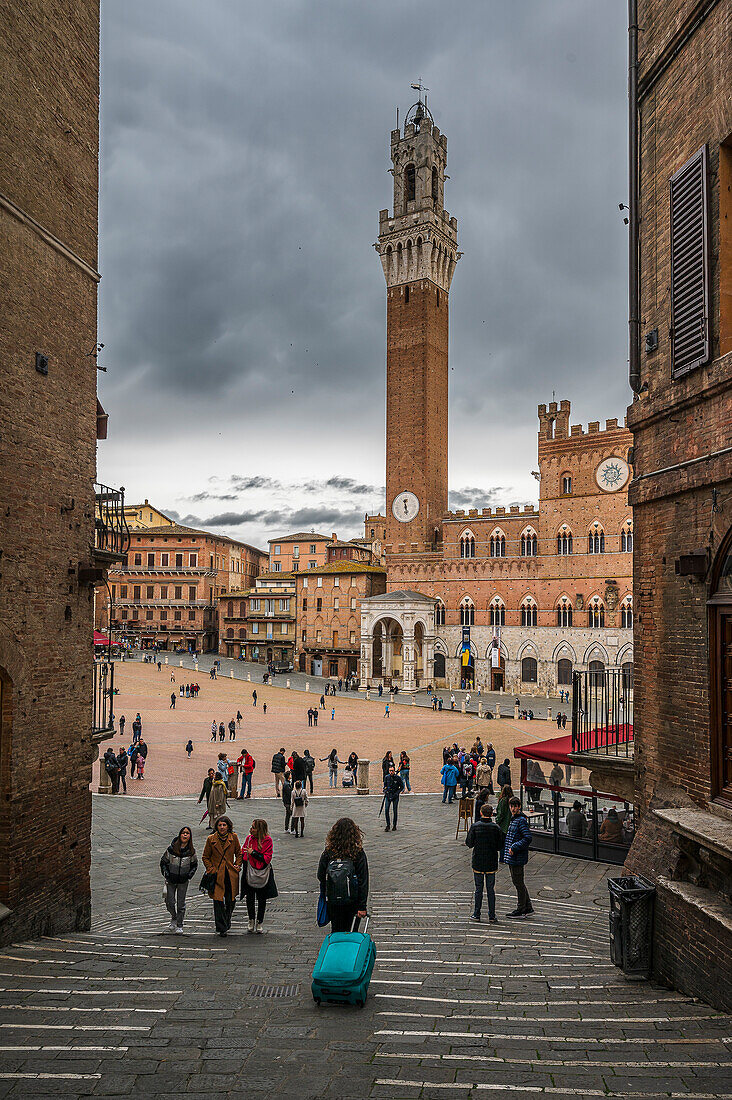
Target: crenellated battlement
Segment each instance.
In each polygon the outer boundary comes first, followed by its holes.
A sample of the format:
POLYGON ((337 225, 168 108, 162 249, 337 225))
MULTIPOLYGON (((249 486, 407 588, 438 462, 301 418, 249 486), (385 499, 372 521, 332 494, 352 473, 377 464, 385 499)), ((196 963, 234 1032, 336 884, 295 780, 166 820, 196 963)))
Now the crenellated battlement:
POLYGON ((538 508, 530 503, 522 506, 512 504, 508 509, 504 506, 498 506, 494 508, 488 507, 480 509, 476 508, 465 510, 455 510, 446 512, 443 517, 443 522, 459 522, 464 523, 473 519, 480 520, 486 518, 504 517, 513 515, 522 517, 529 516, 539 518, 538 508))
POLYGON ((597 435, 625 430, 627 426, 627 419, 620 424, 617 418, 608 418, 604 429, 600 427, 600 421, 589 422, 586 432, 581 424, 570 424, 571 404, 567 399, 558 402, 538 405, 539 431, 539 437, 540 443, 584 436, 597 435))

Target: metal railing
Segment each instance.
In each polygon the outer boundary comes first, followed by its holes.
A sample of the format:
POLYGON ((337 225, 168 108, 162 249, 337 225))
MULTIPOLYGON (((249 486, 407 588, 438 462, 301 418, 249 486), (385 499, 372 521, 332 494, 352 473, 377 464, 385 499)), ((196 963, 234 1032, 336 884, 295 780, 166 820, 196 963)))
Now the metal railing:
POLYGON ((633 753, 633 681, 632 669, 627 667, 573 672, 572 721, 572 751, 631 757, 633 753))
POLYGON ((94 662, 93 671, 93 736, 98 738, 105 733, 114 732, 114 662, 102 660, 94 662))
POLYGON ((95 482, 95 514, 94 551, 110 560, 123 560, 129 548, 130 542, 130 534, 124 511, 124 488, 118 490, 95 482))

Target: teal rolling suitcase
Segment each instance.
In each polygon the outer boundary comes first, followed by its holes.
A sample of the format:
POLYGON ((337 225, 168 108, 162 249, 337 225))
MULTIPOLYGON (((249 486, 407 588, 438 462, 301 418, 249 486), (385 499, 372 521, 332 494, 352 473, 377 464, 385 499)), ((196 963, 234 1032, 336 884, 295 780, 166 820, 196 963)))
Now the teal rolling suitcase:
MULTIPOLYGON (((312 995, 318 1005, 322 1002, 355 1004, 362 1007, 365 1003, 375 962, 376 952, 374 943, 368 933, 352 932, 348 933, 338 932, 329 934, 323 942, 314 967, 312 979, 312 995)), ((366 917, 365 929, 370 920, 366 917)))

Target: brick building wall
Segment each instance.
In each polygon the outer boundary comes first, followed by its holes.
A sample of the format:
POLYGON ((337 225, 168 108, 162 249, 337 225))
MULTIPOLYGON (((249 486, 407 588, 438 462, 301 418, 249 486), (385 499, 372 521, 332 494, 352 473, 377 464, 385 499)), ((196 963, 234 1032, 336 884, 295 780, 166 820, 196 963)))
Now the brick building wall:
POLYGON ((312 675, 336 676, 342 678, 357 674, 360 650, 361 602, 364 598, 384 592, 386 587, 386 571, 370 564, 343 561, 330 564, 295 578, 297 589, 297 617, 296 668, 312 675))
POLYGON ((328 546, 331 541, 337 541, 337 535, 328 536, 321 534, 303 532, 269 540, 269 567, 271 571, 285 573, 302 571, 325 564, 327 558, 328 546))
POLYGON ((0 357, 3 381, 0 390, 0 484, 3 518, 0 528, 0 886, 0 942, 90 926, 90 886, 91 766, 98 750, 92 740, 92 587, 79 583, 79 566, 89 566, 94 535, 94 492, 96 433, 96 369, 90 354, 96 345, 99 20, 98 0, 54 3, 29 0, 3 6, 2 64, 3 93, 0 99, 0 252, 4 261, 0 286, 0 357), (48 355, 48 374, 36 371, 36 352, 48 355))
POLYGON ((503 686, 510 691, 555 693, 560 686, 558 660, 570 660, 575 670, 586 668, 592 659, 609 666, 632 663, 632 518, 626 492, 630 471, 626 461, 633 437, 612 418, 601 430, 599 422, 570 426, 570 401, 539 406, 538 460, 541 486, 538 506, 497 507, 447 513, 440 519, 441 549, 430 553, 388 552, 388 591, 415 590, 440 600, 445 615, 438 616, 437 651, 446 657, 446 680, 458 683, 458 660, 466 603, 471 609, 470 622, 477 680, 483 688, 499 687, 502 679, 490 670, 489 649, 499 624, 504 667, 503 686), (624 474, 618 491, 606 491, 599 487, 596 475, 604 462, 618 458, 624 474), (522 660, 528 656, 538 660, 537 681, 522 681, 522 660), (602 610, 603 626, 592 626, 589 610, 595 599, 602 610), (572 626, 561 625, 557 611, 559 606, 572 609, 572 626), (558 553, 558 535, 572 538, 571 553, 558 553), (589 535, 602 537, 602 552, 589 553, 589 535), (536 624, 529 609, 536 608, 536 624))
POLYGON ((126 639, 145 648, 159 647, 200 652, 218 651, 218 599, 221 593, 236 593, 248 590, 267 563, 267 553, 223 536, 175 525, 148 529, 141 528, 132 532, 127 567, 111 570, 109 577, 112 605, 103 591, 97 602, 99 629, 106 630, 105 614, 114 639, 126 639))
POLYGON ((635 519, 635 737, 636 793, 640 824, 628 866, 647 874, 658 886, 654 966, 657 976, 729 1009, 729 990, 717 975, 732 970, 732 841, 709 842, 707 833, 732 820, 732 799, 722 791, 716 766, 720 751, 725 678, 720 653, 710 646, 710 632, 731 607, 715 589, 716 570, 732 535, 730 513, 732 498, 732 347, 729 341, 732 259, 729 143, 732 139, 732 9, 729 4, 639 0, 640 243, 641 333, 657 333, 658 349, 641 347, 641 389, 627 413, 634 440, 634 480, 629 491, 635 519), (708 234, 708 359, 674 380, 672 354, 671 179, 705 145, 707 152, 708 234), (679 820, 692 822, 691 836, 683 837, 683 827, 661 819, 668 808, 678 808, 679 820), (682 557, 693 552, 699 555, 691 572, 685 574, 682 557))

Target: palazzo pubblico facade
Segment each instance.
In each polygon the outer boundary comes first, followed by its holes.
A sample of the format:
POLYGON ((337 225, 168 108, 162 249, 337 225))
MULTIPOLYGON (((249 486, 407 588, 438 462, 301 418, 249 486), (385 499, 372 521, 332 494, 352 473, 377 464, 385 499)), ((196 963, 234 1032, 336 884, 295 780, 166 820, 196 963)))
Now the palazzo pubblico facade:
POLYGON ((361 601, 361 684, 395 686, 408 691, 431 684, 442 687, 467 685, 517 694, 556 694, 571 687, 573 671, 621 667, 632 682, 632 517, 627 498, 632 436, 616 419, 572 426, 569 400, 538 406, 539 505, 448 512, 448 318, 450 285, 458 261, 457 222, 443 207, 448 144, 421 100, 410 109, 403 128, 391 132, 394 211, 382 210, 377 248, 387 282, 387 385, 386 458, 387 515, 366 516, 366 539, 381 539, 386 555, 387 591, 361 601))

